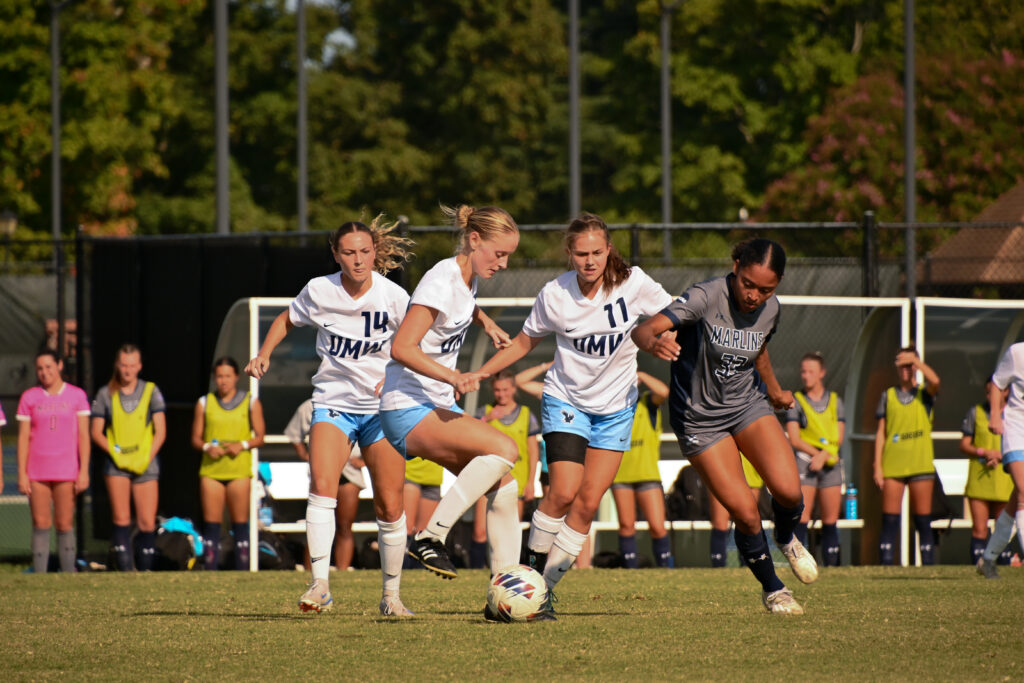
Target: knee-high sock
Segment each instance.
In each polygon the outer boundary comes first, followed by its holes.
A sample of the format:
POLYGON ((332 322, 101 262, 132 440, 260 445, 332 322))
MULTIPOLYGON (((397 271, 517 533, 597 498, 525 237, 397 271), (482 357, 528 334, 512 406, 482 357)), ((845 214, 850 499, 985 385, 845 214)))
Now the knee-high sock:
POLYGON ((1016 521, 1018 537, 1022 551, 1024 551, 1024 508, 1017 508, 1015 515, 1015 521, 1016 521))
POLYGON ((935 559, 934 534, 931 525, 931 515, 913 515, 914 522, 919 538, 919 545, 922 565, 934 565, 935 559))
POLYGON ((774 592, 785 587, 775 572, 773 560, 767 542, 767 537, 763 530, 759 533, 747 535, 736 528, 734 535, 738 551, 746 564, 760 583, 765 592, 774 592))
POLYGON ((995 522, 994 529, 983 552, 984 559, 991 562, 995 561, 997 557, 1003 550, 1009 542, 1013 534, 1014 524, 1014 518, 1004 509, 995 522))
POLYGON ((896 514, 883 514, 882 525, 879 544, 880 554, 880 564, 885 565, 892 565, 894 562, 894 555, 895 547, 899 534, 899 530, 900 516, 896 514))
POLYGON ((131 571, 132 567, 131 540, 131 527, 127 525, 113 525, 112 546, 115 557, 115 563, 118 571, 131 571))
POLYGON ((378 518, 378 543, 381 562, 382 578, 382 590, 385 595, 397 595, 399 591, 406 544, 406 518, 404 512, 399 519, 393 522, 386 522, 378 518))
POLYGON ((508 567, 518 565, 521 553, 522 537, 519 518, 518 503, 518 484, 513 480, 492 493, 486 494, 487 500, 486 521, 491 573, 494 574, 508 567))
POLYGON ((638 567, 637 546, 635 535, 629 536, 618 535, 619 549, 623 559, 624 567, 634 569, 638 567))
POLYGON ((463 469, 447 493, 443 496, 426 527, 415 536, 419 539, 429 536, 434 537, 443 543, 452 527, 471 505, 483 495, 512 468, 512 463, 499 455, 485 454, 473 458, 463 469))
POLYGON ((674 567, 674 558, 672 554, 670 542, 670 537, 667 535, 660 538, 652 538, 652 549, 657 567, 670 568, 674 567))
POLYGON ((563 524, 565 516, 554 518, 547 515, 538 509, 533 514, 528 544, 528 549, 542 553, 548 553, 557 535, 563 524))
POLYGON ((982 558, 986 543, 986 538, 977 538, 972 536, 970 543, 971 563, 975 564, 982 558))
POLYGON ((824 566, 840 566, 840 539, 837 524, 823 524, 822 529, 822 545, 824 566))
POLYGON ((571 528, 563 523, 550 548, 544 574, 545 582, 549 588, 553 588, 564 576, 581 552, 587 537, 587 533, 581 533, 571 528))
POLYGON ((710 547, 710 553, 711 567, 716 568, 726 567, 726 555, 728 536, 728 530, 721 530, 712 528, 711 532, 710 547))
POLYGON ((250 562, 250 527, 248 522, 232 523, 232 530, 234 539, 235 561, 235 570, 248 571, 250 562))
POLYGON ((306 527, 307 543, 310 557, 313 580, 327 580, 330 566, 330 555, 335 533, 335 511, 337 504, 337 499, 310 493, 306 513, 306 527))
POLYGON ((204 522, 203 527, 203 559, 204 569, 212 571, 219 569, 219 551, 221 532, 221 522, 204 522))
POLYGON ((33 571, 36 573, 46 573, 48 569, 50 550, 50 529, 33 528, 33 532, 31 545, 33 560, 33 571))
POLYGON ((76 569, 77 542, 75 536, 74 530, 68 530, 66 531, 58 531, 57 536, 58 550, 61 572, 70 573, 74 573, 76 569))
POLYGON ((802 501, 796 506, 791 508, 784 507, 772 496, 772 506, 774 514, 774 520, 775 526, 774 537, 777 545, 784 545, 790 543, 794 537, 794 530, 799 523, 804 509, 804 505, 802 501))
POLYGON ((794 527, 794 536, 806 547, 808 544, 808 523, 800 522, 794 527))
POLYGON ((152 571, 155 558, 155 531, 139 531, 137 535, 137 559, 136 566, 139 571, 152 571))

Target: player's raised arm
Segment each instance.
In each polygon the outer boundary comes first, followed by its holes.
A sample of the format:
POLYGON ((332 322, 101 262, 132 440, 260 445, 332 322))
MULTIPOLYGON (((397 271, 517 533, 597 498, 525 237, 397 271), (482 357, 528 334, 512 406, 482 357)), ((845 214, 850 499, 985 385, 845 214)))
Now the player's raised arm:
POLYGON ((270 357, 273 351, 294 327, 289 317, 289 310, 285 309, 274 319, 261 347, 256 356, 248 362, 244 369, 246 373, 259 380, 270 370, 270 357))

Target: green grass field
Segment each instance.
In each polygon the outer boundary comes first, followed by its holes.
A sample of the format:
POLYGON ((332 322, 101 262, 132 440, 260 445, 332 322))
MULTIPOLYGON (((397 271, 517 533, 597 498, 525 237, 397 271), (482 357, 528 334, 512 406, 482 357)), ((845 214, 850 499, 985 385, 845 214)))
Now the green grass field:
POLYGON ((402 621, 378 617, 379 574, 371 570, 331 574, 335 610, 319 615, 301 615, 295 605, 309 574, 289 572, 237 573, 182 573, 45 575, 0 572, 0 638, 4 680, 79 679, 187 680, 236 679, 286 680, 291 678, 395 680, 474 679, 627 679, 934 680, 951 681, 1024 679, 1024 628, 1024 569, 1002 568, 1003 580, 986 582, 967 567, 946 566, 931 568, 846 568, 827 571, 814 586, 798 586, 786 568, 780 571, 808 612, 802 617, 769 616, 760 605, 758 585, 746 570, 584 570, 571 572, 560 586, 557 623, 491 624, 481 618, 487 575, 484 571, 465 571, 449 583, 421 571, 404 573, 403 600, 418 616, 402 621))

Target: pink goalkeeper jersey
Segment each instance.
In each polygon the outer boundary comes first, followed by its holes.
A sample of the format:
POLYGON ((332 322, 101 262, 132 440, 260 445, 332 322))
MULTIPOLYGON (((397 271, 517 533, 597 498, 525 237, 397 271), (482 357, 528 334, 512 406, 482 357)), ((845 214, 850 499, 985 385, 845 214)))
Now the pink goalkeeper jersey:
POLYGON ((30 480, 41 481, 73 481, 77 479, 79 471, 78 441, 79 437, 78 418, 82 415, 89 416, 90 407, 85 391, 65 382, 57 395, 50 395, 41 387, 33 387, 22 394, 17 410, 17 420, 30 422, 30 434, 27 472, 30 480))

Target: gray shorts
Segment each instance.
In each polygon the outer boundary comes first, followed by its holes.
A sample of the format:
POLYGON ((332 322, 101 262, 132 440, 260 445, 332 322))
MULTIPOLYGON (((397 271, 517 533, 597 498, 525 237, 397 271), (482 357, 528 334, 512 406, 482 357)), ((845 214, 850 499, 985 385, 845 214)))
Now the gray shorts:
POLYGON ((723 439, 737 434, 757 420, 765 416, 775 416, 767 400, 754 401, 742 407, 726 421, 716 421, 713 425, 685 419, 681 426, 677 421, 672 424, 673 430, 676 434, 682 454, 688 459, 697 456, 723 439))
POLYGON ((440 489, 440 485, 425 485, 405 479, 405 485, 413 485, 420 488, 420 494, 422 499, 434 501, 440 501, 441 497, 440 489))
POLYGON ((843 477, 841 461, 830 467, 826 466, 817 472, 810 472, 809 467, 812 459, 804 453, 796 453, 795 458, 802 486, 812 486, 820 489, 841 486, 843 482, 843 477))
POLYGON ((613 483, 611 486, 612 489, 630 489, 637 493, 652 489, 661 489, 663 484, 659 481, 642 481, 640 482, 623 482, 613 483))
POLYGON ((129 478, 132 484, 139 484, 158 480, 160 472, 159 460, 159 456, 155 456, 150 462, 148 467, 144 472, 139 474, 117 467, 112 458, 108 454, 105 459, 104 472, 104 476, 115 476, 129 478))

